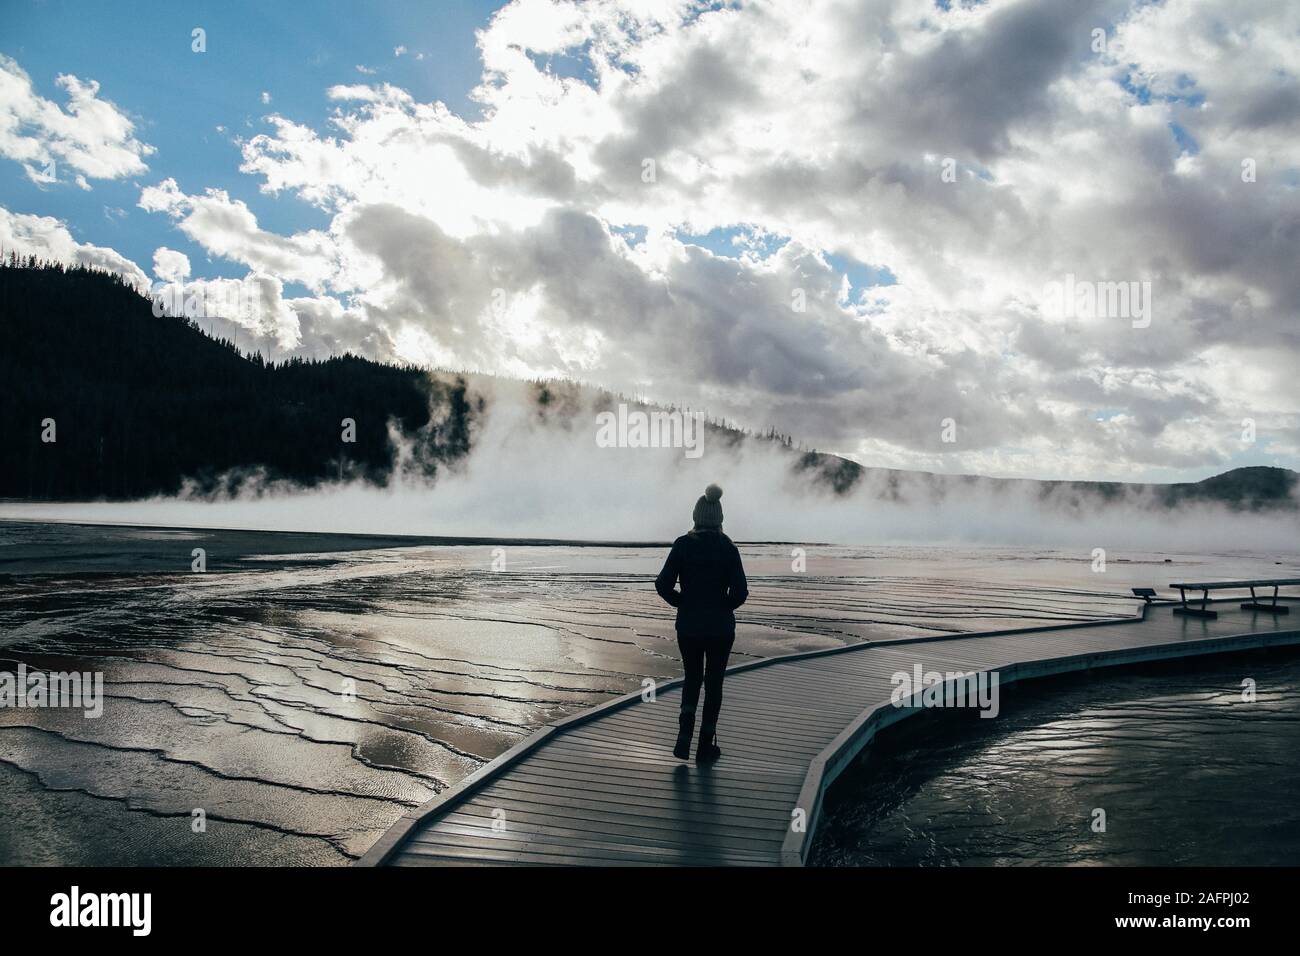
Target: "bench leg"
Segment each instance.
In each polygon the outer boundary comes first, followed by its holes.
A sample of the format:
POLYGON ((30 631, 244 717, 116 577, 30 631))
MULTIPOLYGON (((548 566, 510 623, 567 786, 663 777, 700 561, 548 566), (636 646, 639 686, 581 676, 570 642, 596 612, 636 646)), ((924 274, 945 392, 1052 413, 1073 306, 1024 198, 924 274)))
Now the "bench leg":
POLYGON ((1216 611, 1207 610, 1208 598, 1208 589, 1204 591, 1200 608, 1191 607, 1187 602, 1185 591, 1179 589, 1182 600, 1181 606, 1173 608, 1173 614, 1210 619, 1217 619, 1218 615, 1216 611))
POLYGON ((1268 604, 1260 603, 1256 597, 1254 587, 1251 588, 1251 602, 1241 604, 1241 609, 1257 611, 1274 614, 1289 614, 1290 606, 1278 604, 1278 587, 1274 585, 1272 603, 1268 604))

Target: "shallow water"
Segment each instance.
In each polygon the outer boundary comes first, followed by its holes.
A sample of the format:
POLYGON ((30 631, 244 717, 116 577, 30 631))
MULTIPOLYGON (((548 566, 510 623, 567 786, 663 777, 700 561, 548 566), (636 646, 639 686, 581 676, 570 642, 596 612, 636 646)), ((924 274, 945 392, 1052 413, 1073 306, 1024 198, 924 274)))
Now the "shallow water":
MULTIPOLYGON (((679 675, 670 613, 650 585, 667 549, 646 547, 439 545, 376 547, 380 542, 338 536, 0 523, 0 669, 89 670, 105 674, 106 710, 98 720, 60 709, 0 708, 0 863, 135 864, 344 864, 357 857, 403 812, 451 785, 543 724, 639 687, 643 681, 679 675), (209 572, 189 572, 194 547, 206 549, 209 572), (190 824, 196 808, 206 814, 207 830, 196 834, 190 824)), ((742 545, 753 597, 742 611, 734 661, 884 637, 1125 616, 1135 609, 1127 588, 1183 577, 1296 574, 1294 559, 1267 555, 1112 555, 1105 574, 1093 573, 1090 554, 979 548, 848 548, 805 544, 806 571, 792 570, 792 545, 742 545)))
POLYGON ((1004 695, 1000 718, 941 720, 883 735, 874 752, 833 786, 811 862, 827 866, 1065 865, 1203 866, 1297 865, 1300 854, 1300 653, 1282 650, 1266 655, 1236 655, 1191 664, 1165 665, 1013 686, 1004 695), (1255 681, 1255 699, 1245 700, 1242 681, 1255 681), (1104 831, 1094 830, 1097 809, 1105 811, 1104 831))

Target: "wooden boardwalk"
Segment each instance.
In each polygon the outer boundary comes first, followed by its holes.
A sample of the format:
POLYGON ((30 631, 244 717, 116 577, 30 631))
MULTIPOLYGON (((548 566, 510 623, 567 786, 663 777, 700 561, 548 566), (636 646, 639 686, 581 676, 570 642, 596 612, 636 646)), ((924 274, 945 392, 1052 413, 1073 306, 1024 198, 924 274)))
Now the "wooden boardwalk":
POLYGON ((1278 615, 1240 609, 1237 601, 1212 602, 1220 615, 1214 620, 1175 616, 1169 603, 1146 604, 1133 620, 877 642, 761 660, 730 668, 717 738, 725 756, 706 768, 673 759, 680 682, 661 683, 653 703, 634 693, 545 727, 456 786, 399 820, 360 861, 358 865, 802 865, 809 852, 825 790, 880 729, 918 710, 891 704, 892 676, 900 671, 997 672, 1000 687, 1019 680, 1078 670, 1300 642, 1300 615, 1278 615))

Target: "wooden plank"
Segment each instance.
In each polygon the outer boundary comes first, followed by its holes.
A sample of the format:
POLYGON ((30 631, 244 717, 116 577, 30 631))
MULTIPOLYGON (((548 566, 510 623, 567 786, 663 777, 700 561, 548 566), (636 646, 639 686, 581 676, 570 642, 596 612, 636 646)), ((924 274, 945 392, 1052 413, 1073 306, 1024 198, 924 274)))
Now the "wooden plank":
POLYGON ((733 837, 726 843, 715 843, 699 834, 659 831, 651 837, 624 827, 610 832, 533 822, 516 817, 506 817, 505 829, 493 830, 488 821, 458 816, 442 820, 411 838, 413 842, 485 845, 500 845, 512 842, 526 847, 533 842, 550 848, 544 852, 563 853, 569 846, 600 850, 620 845, 633 852, 644 850, 655 854, 674 855, 704 851, 771 861, 776 847, 774 839, 761 842, 733 837))
MULTIPOLYGON (((782 808, 763 805, 750 805, 734 799, 717 799, 711 802, 688 800, 653 803, 637 800, 630 793, 623 799, 605 799, 570 788, 538 787, 525 782, 504 780, 493 788, 492 793, 513 798, 556 803, 601 812, 617 812, 638 816, 652 817, 662 821, 675 821, 725 815, 761 829, 775 824, 783 829, 789 818, 788 813, 781 813, 782 808)), ((485 794, 479 805, 491 805, 492 795, 485 794)))
MULTIPOLYGON (((543 833, 555 835, 572 835, 582 839, 595 838, 634 839, 648 844, 671 846, 703 844, 759 856, 772 857, 771 847, 762 849, 766 845, 750 836, 738 835, 713 829, 691 831, 658 829, 638 826, 632 823, 604 824, 599 821, 558 817, 545 813, 525 813, 516 811, 507 815, 506 823, 514 833, 543 833)), ((477 816, 462 809, 451 812, 438 822, 457 822, 463 825, 490 828, 495 819, 487 816, 477 816)))
MULTIPOLYGON (((719 740, 725 740, 735 748, 727 753, 742 753, 759 761, 778 765, 789 762, 791 756, 817 747, 812 743, 797 748, 790 746, 750 739, 745 736, 743 724, 728 723, 723 720, 718 729, 719 740)), ((599 742, 613 748, 636 752, 649 756, 661 755, 666 760, 676 760, 670 756, 675 734, 664 734, 659 737, 633 743, 614 731, 592 729, 573 735, 575 740, 594 743, 599 742)))
POLYGON ((492 860, 462 857, 454 857, 423 853, 407 855, 400 854, 391 860, 389 865, 406 868, 429 867, 481 867, 485 868, 506 866, 517 867, 551 867, 555 864, 548 863, 519 861, 508 863, 492 860))
MULTIPOLYGON (((626 746, 629 752, 638 751, 651 754, 661 754, 668 759, 677 734, 677 727, 610 728, 595 726, 572 734, 573 740, 583 742, 600 742, 614 747, 626 746)), ((746 736, 747 722, 744 715, 724 710, 719 723, 719 736, 734 731, 734 742, 749 747, 755 755, 781 756, 801 747, 799 739, 792 736, 770 740, 758 735, 746 736)), ((834 722, 829 720, 826 726, 830 727, 834 722)), ((817 738, 804 738, 806 742, 817 738)))
POLYGON ((663 845, 614 839, 548 834, 530 830, 526 832, 507 830, 498 834, 487 828, 441 822, 413 836, 410 844, 417 847, 433 847, 440 850, 445 846, 501 849, 544 854, 567 858, 577 857, 607 859, 621 859, 632 858, 661 865, 701 865, 772 864, 775 854, 770 852, 766 854, 700 843, 663 845))
POLYGON ((648 777, 638 783, 634 791, 625 779, 608 777, 588 771, 580 772, 558 772, 553 769, 535 767, 529 762, 510 775, 511 781, 550 789, 568 787, 580 788, 580 792, 591 798, 613 797, 633 793, 637 798, 638 805, 650 799, 664 800, 684 806, 698 805, 706 810, 711 810, 721 798, 747 806, 783 809, 789 805, 786 801, 767 792, 758 793, 751 787, 730 787, 710 782, 706 788, 697 782, 689 786, 684 782, 676 786, 667 777, 668 787, 648 777))
POLYGON ((463 842, 422 840, 417 836, 403 846, 403 856, 421 854, 427 850, 438 856, 463 856, 475 859, 488 859, 510 864, 527 861, 549 865, 577 865, 634 866, 662 864, 662 859, 650 854, 579 852, 547 852, 558 848, 537 848, 504 843, 497 845, 463 842))
MULTIPOLYGON (((724 697, 720 722, 730 725, 743 724, 747 733, 758 739, 791 740, 810 739, 824 736, 825 729, 830 721, 810 709, 797 709, 786 701, 772 701, 760 709, 749 702, 732 700, 724 697)), ((634 714, 622 725, 631 728, 651 728, 660 740, 667 739, 671 745, 679 730, 676 712, 671 723, 653 717, 634 714)), ((700 722, 697 711, 696 729, 700 722)))
MULTIPOLYGON (((686 766, 685 762, 679 761, 660 749, 651 754, 629 753, 613 745, 587 744, 573 741, 557 742, 546 751, 571 756, 577 759, 594 761, 599 763, 614 762, 640 765, 658 770, 667 766, 673 767, 686 766)), ((796 764, 788 761, 780 764, 770 764, 750 756, 743 756, 735 762, 728 757, 726 764, 720 764, 728 775, 759 781, 770 778, 802 777, 805 769, 803 764, 796 764)))
POLYGON ((748 820, 703 817, 659 816, 616 810, 603 810, 590 807, 577 808, 564 804, 556 804, 497 794, 491 801, 474 801, 460 806, 456 812, 464 811, 490 815, 495 809, 504 809, 508 816, 515 813, 544 814, 572 825, 583 823, 602 826, 614 826, 629 830, 636 829, 663 834, 693 835, 707 840, 714 834, 730 835, 750 841, 760 841, 774 839, 774 829, 769 825, 755 825, 748 820))
MULTIPOLYGON (((731 748, 729 736, 719 735, 729 744, 724 750, 725 764, 719 762, 718 767, 728 774, 755 775, 802 775, 807 762, 789 755, 774 759, 766 756, 731 748)), ((679 761, 663 748, 647 751, 630 752, 617 743, 606 741, 577 742, 596 757, 607 756, 623 760, 640 760, 653 767, 678 766, 687 766, 686 762, 679 761)), ((582 750, 574 749, 573 753, 582 753, 582 750)))
POLYGON ((527 778, 518 773, 496 782, 492 792, 545 798, 563 802, 573 807, 602 806, 627 812, 647 812, 654 809, 667 809, 679 817, 685 814, 717 815, 721 811, 740 813, 752 819, 779 819, 786 808, 786 801, 764 794, 738 795, 707 791, 699 788, 685 789, 659 801, 648 800, 643 792, 621 789, 611 792, 575 782, 571 784, 527 778))
MULTIPOLYGON (((646 765, 609 758, 602 758, 597 754, 588 753, 578 757, 557 747, 549 747, 530 758, 529 764, 563 770, 574 768, 598 767, 609 776, 628 780, 629 784, 635 784, 647 779, 653 779, 656 775, 664 777, 693 772, 689 764, 674 760, 673 765, 648 769, 646 765)), ((758 784, 776 787, 783 786, 789 775, 772 774, 764 776, 751 772, 745 774, 743 779, 732 777, 733 768, 727 765, 719 764, 709 770, 715 784, 721 780, 740 786, 751 788, 758 784), (720 773, 725 773, 726 777, 720 777, 720 773)))
MULTIPOLYGON (((769 726, 797 733, 801 730, 816 731, 826 723, 825 708, 818 706, 820 702, 817 697, 792 691, 771 694, 760 698, 745 697, 724 686, 722 706, 723 716, 742 716, 760 726, 769 726)), ((658 704, 632 708, 617 721, 600 721, 601 728, 651 727, 659 734, 667 733, 675 737, 678 727, 678 705, 661 699, 658 704)), ((701 699, 696 715, 702 713, 703 703, 701 699)))

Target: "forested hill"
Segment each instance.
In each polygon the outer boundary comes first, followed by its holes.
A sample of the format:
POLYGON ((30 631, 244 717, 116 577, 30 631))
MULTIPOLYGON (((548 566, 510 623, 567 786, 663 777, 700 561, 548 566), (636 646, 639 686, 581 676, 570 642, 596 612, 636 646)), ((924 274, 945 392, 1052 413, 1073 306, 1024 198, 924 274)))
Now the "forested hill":
POLYGON ((441 381, 416 368, 390 366, 351 356, 269 363, 258 354, 242 355, 231 342, 212 339, 187 318, 155 317, 151 302, 113 274, 10 259, 0 273, 0 497, 75 499, 130 498, 179 491, 186 478, 212 492, 221 477, 263 468, 267 477, 309 485, 342 475, 381 481, 393 467, 386 426, 394 419, 405 433, 422 438, 414 466, 431 475, 441 463, 467 453, 474 412, 462 381, 441 381), (355 420, 355 442, 343 442, 343 419, 355 420), (53 443, 41 439, 50 435, 45 420, 53 420, 53 443))
MULTIPOLYGON (((199 494, 237 489, 230 484, 255 476, 307 486, 342 478, 385 483, 398 463, 388 434, 391 422, 409 442, 400 466, 426 478, 468 454, 494 381, 491 376, 459 376, 382 364, 353 356, 269 363, 258 353, 241 354, 231 342, 211 338, 189 319, 154 316, 151 301, 112 274, 10 258, 0 269, 0 497, 60 499, 133 498, 178 492, 188 485, 199 494), (343 441, 344 418, 355 421, 355 442, 343 441), (54 442, 43 441, 46 420, 53 420, 54 442)), ((1036 498, 1064 512, 1087 516, 1124 497, 1135 496, 1154 508, 1216 502, 1235 510, 1296 510, 1299 474, 1286 468, 1243 467, 1198 482, 1164 485, 992 478, 870 468, 837 456, 804 449, 777 432, 753 434, 720 422, 709 422, 711 447, 733 448, 747 441, 764 441, 789 458, 790 470, 835 493, 927 506, 969 492, 1036 498)), ((532 402, 536 422, 566 429, 594 410, 632 399, 569 382, 534 382, 517 400, 532 402)))

